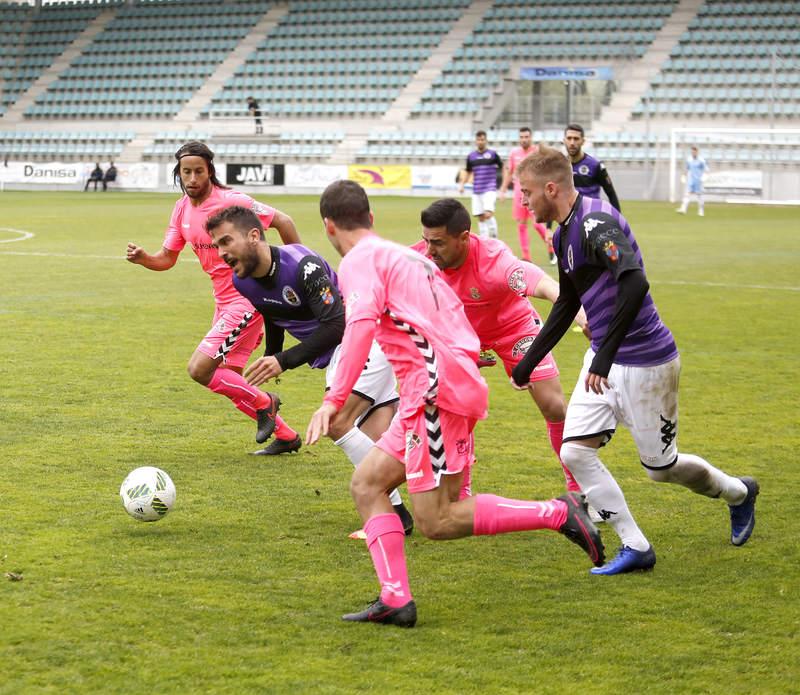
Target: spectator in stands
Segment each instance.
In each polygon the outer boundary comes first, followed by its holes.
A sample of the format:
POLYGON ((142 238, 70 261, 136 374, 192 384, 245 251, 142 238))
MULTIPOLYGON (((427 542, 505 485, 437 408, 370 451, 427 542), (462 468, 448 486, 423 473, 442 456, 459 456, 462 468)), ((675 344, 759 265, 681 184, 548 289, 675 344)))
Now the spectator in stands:
POLYGON ((709 168, 705 159, 699 155, 699 151, 697 146, 691 146, 691 154, 686 161, 686 187, 682 204, 676 211, 682 214, 686 214, 690 200, 690 196, 694 193, 697 197, 698 205, 698 216, 704 216, 703 183, 703 179, 709 168))
POLYGON ((480 129, 476 134, 476 149, 468 155, 465 168, 462 172, 459 182, 459 193, 463 194, 468 177, 473 176, 472 215, 478 217, 479 233, 481 237, 498 238, 498 226, 494 215, 498 184, 497 180, 503 169, 503 163, 497 152, 487 147, 487 133, 480 129))
POLYGON ((108 183, 111 183, 115 181, 117 176, 117 170, 115 166, 113 161, 110 161, 110 166, 106 171, 103 178, 103 191, 106 191, 108 183))
POLYGON ((582 149, 585 140, 583 126, 576 124, 568 124, 565 130, 563 143, 566 149, 572 165, 575 189, 580 193, 591 198, 600 198, 600 188, 604 190, 610 203, 616 210, 622 212, 619 200, 604 164, 600 161, 584 153, 582 149))
POLYGON ((90 183, 94 183, 94 190, 96 193, 98 183, 104 182, 104 172, 100 166, 99 162, 97 162, 94 169, 90 174, 85 186, 84 191, 87 191, 90 183))
POLYGON ((255 134, 263 134, 263 126, 262 126, 260 105, 254 97, 250 96, 247 99, 248 110, 255 119, 255 134))

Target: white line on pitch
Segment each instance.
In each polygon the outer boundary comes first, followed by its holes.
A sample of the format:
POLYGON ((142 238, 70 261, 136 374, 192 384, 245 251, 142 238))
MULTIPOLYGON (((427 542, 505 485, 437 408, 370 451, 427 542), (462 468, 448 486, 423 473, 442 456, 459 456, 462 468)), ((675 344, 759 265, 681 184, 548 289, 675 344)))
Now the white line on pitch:
POLYGON ((17 238, 5 239, 0 239, 0 243, 10 243, 22 241, 32 238, 36 235, 31 232, 26 231, 8 227, 0 227, 0 232, 9 232, 21 235, 21 236, 17 238))
MULTIPOLYGON (((0 251, 0 255, 21 256, 56 257, 86 259, 119 260, 127 260, 124 256, 101 255, 81 254, 58 253, 50 252, 29 252, 7 251, 0 251)), ((179 261, 184 262, 199 263, 198 259, 192 257, 178 258, 179 261)))

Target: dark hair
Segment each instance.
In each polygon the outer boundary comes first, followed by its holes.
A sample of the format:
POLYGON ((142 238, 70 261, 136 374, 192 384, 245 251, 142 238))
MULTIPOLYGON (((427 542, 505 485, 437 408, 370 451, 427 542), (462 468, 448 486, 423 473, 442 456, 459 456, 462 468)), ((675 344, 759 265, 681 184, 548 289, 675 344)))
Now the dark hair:
POLYGON ((252 229, 255 228, 259 229, 261 239, 265 239, 263 226, 259 217, 249 208, 242 206, 231 206, 225 208, 208 219, 205 225, 206 231, 210 232, 224 223, 227 222, 231 223, 237 231, 244 235, 252 229))
POLYGON ((229 187, 223 184, 217 179, 216 172, 213 162, 214 154, 212 150, 204 143, 197 141, 190 141, 181 146, 175 153, 175 158, 177 162, 173 170, 173 183, 180 185, 182 192, 186 192, 180 177, 180 159, 186 156, 197 156, 201 157, 206 161, 210 180, 213 185, 219 188, 227 189, 229 187))
POLYGON ((531 129, 529 127, 525 126, 524 126, 518 129, 520 133, 526 132, 529 133, 532 133, 531 129))
POLYGON ((570 130, 575 131, 580 133, 582 137, 585 135, 584 129, 581 125, 572 123, 574 124, 568 124, 565 129, 565 133, 570 130))
POLYGON ((475 135, 476 138, 481 136, 486 137, 487 135, 487 133, 483 130, 478 130, 475 135))
POLYGON ((444 198, 436 201, 421 212, 421 222, 423 226, 430 229, 434 228, 445 227, 448 234, 452 236, 457 236, 463 232, 471 230, 471 218, 468 212, 461 202, 453 198, 444 198))
POLYGON ((320 217, 329 219, 342 230, 349 231, 361 228, 371 229, 371 225, 369 200, 365 191, 358 183, 348 180, 338 180, 327 186, 320 199, 320 217))

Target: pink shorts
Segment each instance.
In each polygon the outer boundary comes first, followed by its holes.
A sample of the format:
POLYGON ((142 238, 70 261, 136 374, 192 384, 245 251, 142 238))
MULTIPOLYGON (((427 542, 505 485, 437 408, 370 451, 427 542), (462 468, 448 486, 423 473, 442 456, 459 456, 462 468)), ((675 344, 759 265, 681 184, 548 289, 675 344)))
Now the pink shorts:
POLYGON ((524 206, 522 200, 522 193, 515 186, 512 205, 512 215, 514 220, 518 222, 526 222, 529 220, 535 222, 535 215, 524 206))
POLYGON ((236 338, 230 349, 223 358, 223 363, 230 367, 244 367, 252 353, 260 343, 263 336, 263 318, 245 298, 244 300, 216 306, 212 327, 198 346, 197 350, 213 359, 217 357, 219 349, 242 320, 245 313, 249 312, 255 315, 236 338))
MULTIPOLYGON (((510 376, 513 369, 521 360, 534 340, 539 331, 524 333, 502 339, 490 347, 503 362, 507 375, 510 376)), ((548 353, 540 363, 533 370, 530 377, 530 382, 540 381, 558 377, 559 371, 552 353, 548 353)))
POLYGON ((442 475, 457 474, 468 469, 474 457, 473 429, 478 420, 442 410, 434 406, 421 408, 407 417, 396 416, 388 429, 376 444, 381 450, 405 464, 407 486, 410 493, 426 492, 438 488, 442 475))

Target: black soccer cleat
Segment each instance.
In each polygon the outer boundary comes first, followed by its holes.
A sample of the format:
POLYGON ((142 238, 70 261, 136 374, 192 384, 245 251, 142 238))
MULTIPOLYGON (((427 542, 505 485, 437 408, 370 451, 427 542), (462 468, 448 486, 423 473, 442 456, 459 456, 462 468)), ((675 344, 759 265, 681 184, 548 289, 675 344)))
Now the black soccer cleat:
POLYGON ((277 394, 267 393, 270 398, 270 403, 268 407, 257 411, 257 431, 255 439, 257 443, 263 443, 273 434, 276 424, 276 419, 281 403, 279 396, 277 394))
POLYGON ((742 546, 747 542, 751 535, 755 525, 755 506, 756 498, 760 491, 760 487, 757 481, 751 477, 742 477, 741 479, 747 489, 747 493, 745 498, 739 505, 733 506, 729 505, 731 524, 731 543, 736 546, 742 546))
POLYGON ((378 598, 363 611, 356 613, 346 614, 342 616, 343 621, 360 622, 369 622, 393 625, 400 627, 410 628, 415 626, 417 618, 416 606, 413 600, 398 608, 394 608, 386 605, 378 598))
POLYGON ((400 518, 402 523, 405 536, 409 536, 412 535, 414 527, 414 521, 411 514, 403 503, 396 505, 392 505, 395 512, 400 518))
POLYGON ((556 499, 566 503, 568 508, 567 518, 558 531, 564 535, 571 541, 582 548, 596 567, 604 565, 604 547, 600 533, 589 517, 584 495, 575 492, 571 492, 556 499))
POLYGON ((268 446, 263 449, 253 452, 253 455, 266 456, 280 455, 280 454, 296 452, 301 448, 301 438, 298 436, 291 440, 274 439, 268 446))

